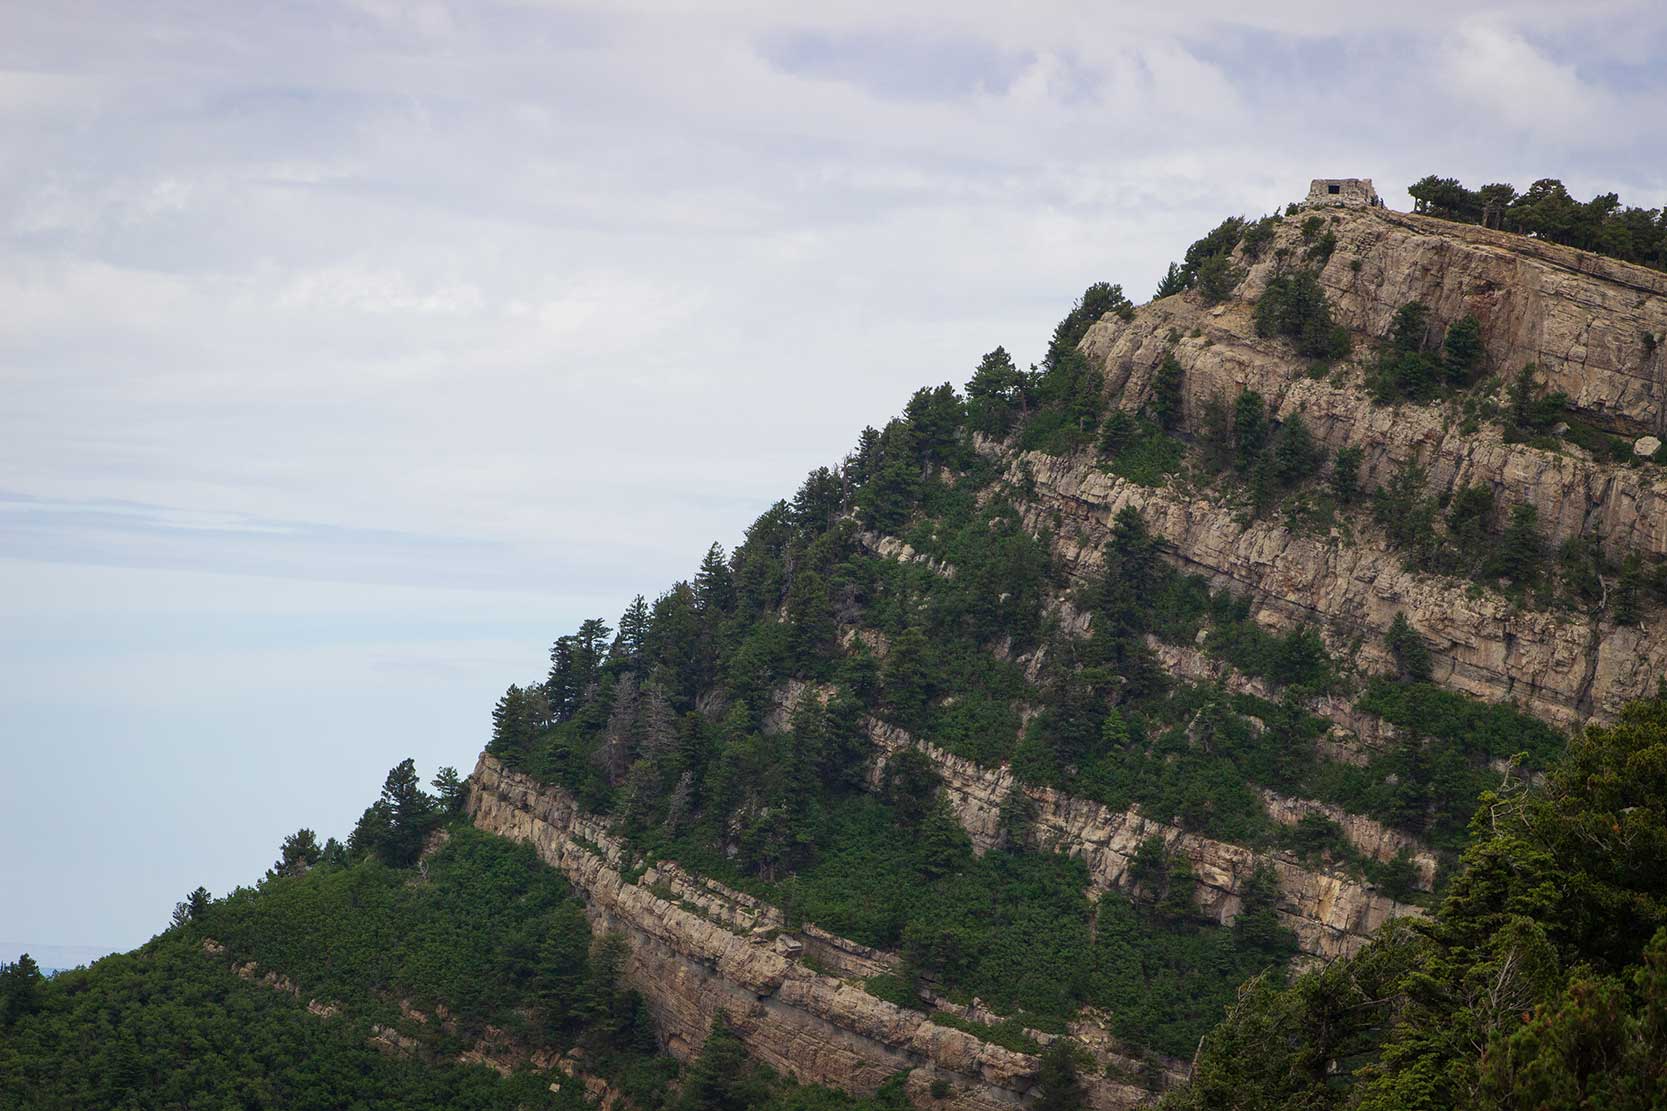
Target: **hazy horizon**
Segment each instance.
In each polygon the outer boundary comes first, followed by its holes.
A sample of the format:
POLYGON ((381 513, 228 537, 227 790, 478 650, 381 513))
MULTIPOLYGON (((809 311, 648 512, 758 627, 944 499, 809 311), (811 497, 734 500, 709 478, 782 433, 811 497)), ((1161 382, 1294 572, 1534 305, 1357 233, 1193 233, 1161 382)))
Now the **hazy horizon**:
POLYGON ((1648 3, 1441 5, 1422 2, 1369 11, 1218 3, 1140 7, 838 4, 800 13, 756 4, 478 4, 368 0, 283 7, 86 4, 14 6, 0 14, 0 369, 8 397, 0 446, 0 756, 0 943, 34 952, 131 948, 162 929, 187 890, 253 884, 298 826, 343 838, 396 761, 471 769, 503 688, 542 676, 552 639, 690 575, 713 539, 731 547, 756 515, 898 410, 919 385, 966 381, 980 355, 1001 343, 1027 364, 1090 281, 1115 281, 1144 303, 1170 260, 1225 216, 1279 210, 1317 176, 1370 176, 1391 207, 1408 208, 1407 185, 1432 171, 1479 183, 1560 177, 1579 198, 1613 189, 1628 205, 1663 206, 1667 12, 1648 3))

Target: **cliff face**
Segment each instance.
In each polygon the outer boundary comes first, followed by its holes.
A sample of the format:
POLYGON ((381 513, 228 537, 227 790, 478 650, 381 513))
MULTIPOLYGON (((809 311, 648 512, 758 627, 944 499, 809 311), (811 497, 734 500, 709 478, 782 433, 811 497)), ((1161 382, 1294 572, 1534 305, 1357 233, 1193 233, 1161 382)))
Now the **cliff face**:
MULTIPOLYGON (((1111 404, 1133 410, 1149 400, 1154 367, 1172 350, 1184 369, 1184 426, 1197 435, 1207 400, 1255 388, 1279 421, 1299 413, 1328 448, 1360 447, 1363 486, 1380 484, 1414 456, 1426 469, 1432 494, 1486 484, 1501 504, 1532 503, 1551 545, 1586 533, 1612 555, 1667 556, 1667 467, 1600 462, 1570 443, 1555 451, 1505 440, 1497 424, 1463 428, 1454 409, 1440 405, 1375 405, 1362 385, 1363 338, 1384 336, 1398 308, 1417 299, 1429 306, 1435 333, 1468 312, 1481 322, 1490 369, 1509 376, 1532 362, 1546 388, 1565 391, 1579 416, 1625 434, 1660 433, 1667 418, 1667 275, 1517 236, 1396 213, 1357 209, 1337 216, 1337 246, 1319 276, 1339 320, 1357 334, 1357 360, 1316 381, 1284 341, 1256 336, 1251 307, 1274 273, 1276 252, 1302 255, 1298 221, 1284 221, 1257 261, 1239 258, 1248 275, 1233 297, 1211 308, 1190 292, 1145 305, 1128 321, 1111 314, 1091 329, 1081 347, 1102 368, 1111 404)), ((1251 522, 1213 496, 1139 486, 1103 472, 1094 458, 1012 454, 987 444, 1012 469, 1034 475, 1033 523, 1062 521, 1060 551, 1077 577, 1095 575, 1111 517, 1125 504, 1135 505, 1172 546, 1176 561, 1252 598, 1258 620, 1276 627, 1314 621, 1336 646, 1364 638, 1359 662, 1369 670, 1387 666, 1380 639, 1396 612, 1402 612, 1432 646, 1438 682, 1487 700, 1515 699, 1536 715, 1563 726, 1591 717, 1610 719, 1624 702, 1649 692, 1667 667, 1667 638, 1577 612, 1527 612, 1464 581, 1408 572, 1373 527, 1301 536, 1277 520, 1251 522)))
MULTIPOLYGON (((1379 926, 1393 918, 1423 913, 1417 907, 1401 904, 1346 876, 1309 869, 1285 854, 1271 854, 1194 834, 1142 815, 1137 808, 1121 811, 1049 788, 1030 787, 1023 790, 1035 806, 1033 838, 1037 847, 1080 858, 1087 867, 1091 889, 1095 894, 1124 886, 1128 870, 1142 841, 1155 836, 1174 854, 1187 858, 1197 879, 1197 903, 1201 911, 1226 925, 1239 914, 1245 884, 1260 864, 1272 868, 1280 884, 1279 917, 1296 935, 1300 949, 1309 956, 1327 959, 1355 952, 1379 926)), ((1002 806, 1017 784, 1010 767, 987 768, 917 740, 897 728, 872 720, 868 729, 884 759, 909 746, 927 754, 940 778, 944 797, 980 852, 1000 844, 1002 806)), ((1393 852, 1415 843, 1366 819, 1343 814, 1365 851, 1393 852)), ((1293 822, 1316 804, 1276 798, 1269 812, 1293 822)), ((1415 861, 1427 878, 1436 870, 1434 858, 1421 852, 1415 861)))
MULTIPOLYGON (((885 970, 897 959, 813 928, 787 932, 779 909, 672 867, 651 868, 630 880, 631 859, 602 823, 582 811, 568 793, 507 770, 484 754, 469 781, 468 811, 477 828, 532 844, 542 860, 562 871, 585 898, 595 927, 625 934, 632 950, 627 975, 649 1002, 668 1050, 685 1060, 698 1049, 718 1011, 724 1011, 755 1058, 802 1080, 869 1094, 898 1071, 908 1071, 908 1092, 923 1105, 935 1080, 947 1082, 952 1094, 932 1104, 971 1111, 996 1111, 1021 1105, 1036 1083, 1038 1058, 997 1046, 870 995, 853 981, 885 970)), ((1134 1107, 1150 1094, 1097 1073, 1086 1079, 1091 1106, 1101 1111, 1134 1107)))

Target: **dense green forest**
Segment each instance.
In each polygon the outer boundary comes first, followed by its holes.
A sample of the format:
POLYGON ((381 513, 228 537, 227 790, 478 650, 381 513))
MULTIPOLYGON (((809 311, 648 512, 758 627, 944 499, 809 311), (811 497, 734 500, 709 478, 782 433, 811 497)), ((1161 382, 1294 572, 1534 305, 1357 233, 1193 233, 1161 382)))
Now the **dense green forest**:
POLYGON ((641 998, 620 980, 625 946, 618 936, 593 937, 578 899, 559 875, 538 861, 531 848, 475 831, 444 799, 457 780, 442 770, 440 799, 414 789, 409 760, 390 772, 383 794, 345 845, 320 846, 308 829, 286 839, 279 859, 261 882, 216 900, 200 888, 182 903, 170 928, 139 949, 47 978, 28 957, 0 968, 0 1108, 11 1109, 402 1109, 579 1109, 591 1105, 584 1088, 548 1063, 565 1052, 641 1111, 708 1111, 745 1106, 759 1111, 892 1111, 908 1105, 894 1084, 869 1101, 791 1082, 744 1060, 736 1037, 721 1024, 687 1074, 659 1050, 641 998), (400 860, 400 841, 381 820, 401 796, 430 848, 400 860), (459 1059, 478 1050, 511 1072, 459 1059))
POLYGON ((1173 1111, 1210 1108, 1417 1111, 1457 1108, 1582 1108, 1626 1111, 1660 1108, 1667 1097, 1667 870, 1660 865, 1667 848, 1667 696, 1631 705, 1617 724, 1580 733, 1541 789, 1516 780, 1483 795, 1461 870, 1432 919, 1388 928, 1357 956, 1300 977, 1286 988, 1265 977, 1247 985, 1200 1049, 1191 1085, 1164 1102, 1173 1111))
MULTIPOLYGON (((1175 569, 1139 511, 1119 513, 1098 575, 1075 580, 1054 553, 1060 521, 1026 516, 1031 480, 990 445, 1060 454, 1092 452, 1111 473, 1156 486, 1179 470, 1243 503, 1250 516, 1397 519, 1416 473, 1381 491, 1361 488, 1357 454, 1325 452, 1298 417, 1279 422, 1252 390, 1182 426, 1180 364, 1166 358, 1142 409, 1107 409, 1099 376, 1076 346, 1098 318, 1133 312, 1119 286, 1096 282, 1055 329, 1042 364, 1022 371, 1001 347, 984 356, 962 393, 948 383, 916 391, 898 420, 863 432, 854 451, 757 518, 733 553, 713 544, 695 576, 650 601, 639 596, 613 626, 596 618, 555 642, 547 675, 509 689, 496 707, 490 751, 511 766, 570 789, 593 811, 611 815, 645 857, 671 859, 777 902, 794 915, 905 956, 903 982, 870 986, 895 1001, 924 1006, 933 993, 986 1000, 1030 1024, 1052 1029, 1083 1004, 1115 1002, 1113 1029, 1134 1044, 1186 1056, 1245 974, 1281 966, 1292 941, 1276 928, 1226 929, 1196 914, 1185 860, 1156 859, 1142 881, 1089 905, 1074 864, 1027 849, 1028 796, 1016 790, 1004 811, 1004 847, 978 859, 947 810, 929 760, 893 759, 877 795, 864 783, 880 723, 986 765, 1010 764, 1025 787, 1053 787, 1231 842, 1296 853, 1314 865, 1351 872, 1401 900, 1421 900, 1410 859, 1364 859, 1331 821, 1316 815, 1291 830, 1268 818, 1263 788, 1332 803, 1412 835, 1456 862, 1473 802, 1507 760, 1542 769, 1565 745, 1562 735, 1509 706, 1487 706, 1430 685, 1428 651, 1403 621, 1390 636, 1398 674, 1361 676, 1310 628, 1274 635, 1252 620, 1246 602, 1175 569), (1314 700, 1339 697, 1397 727, 1394 741, 1361 764, 1326 758, 1314 700), (1273 700, 1169 675, 1153 645, 1195 646, 1272 689, 1273 700), (1070 612, 1092 618, 1085 636, 1061 621, 1070 612)), ((1532 522, 1505 529, 1492 506, 1452 520, 1450 548, 1407 552, 1546 604, 1563 604, 1573 570, 1533 557, 1532 522)), ((1307 247, 1256 305, 1257 329, 1322 361, 1350 350, 1313 275, 1333 249, 1320 216, 1297 223, 1307 247)), ((1243 276, 1231 259, 1264 251, 1279 220, 1227 221, 1193 246, 1172 275, 1176 287, 1224 297, 1243 276)), ((1389 335, 1382 359, 1426 359, 1457 383, 1472 382, 1480 356, 1467 327, 1455 326, 1435 355, 1389 335)))

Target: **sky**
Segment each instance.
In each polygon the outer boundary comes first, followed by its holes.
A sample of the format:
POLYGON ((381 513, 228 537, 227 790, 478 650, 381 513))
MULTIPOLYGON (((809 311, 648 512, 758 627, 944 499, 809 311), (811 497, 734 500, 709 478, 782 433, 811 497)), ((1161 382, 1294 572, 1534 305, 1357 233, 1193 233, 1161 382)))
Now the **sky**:
POLYGON ((1667 204, 1667 14, 1655 0, 1441 4, 840 2, 227 2, 0 2, 0 961, 26 948, 64 965, 144 942, 190 889, 254 883, 297 827, 343 838, 397 761, 472 768, 503 688, 542 676, 554 637, 691 575, 708 543, 735 544, 749 520, 900 409, 915 387, 964 379, 998 343, 1028 363, 1086 284, 1108 279, 1144 302, 1170 260, 1224 216, 1278 210, 1316 176, 1371 176, 1391 207, 1409 207, 1405 186, 1431 171, 1477 184, 1560 176, 1578 196, 1613 190, 1633 205, 1667 204))

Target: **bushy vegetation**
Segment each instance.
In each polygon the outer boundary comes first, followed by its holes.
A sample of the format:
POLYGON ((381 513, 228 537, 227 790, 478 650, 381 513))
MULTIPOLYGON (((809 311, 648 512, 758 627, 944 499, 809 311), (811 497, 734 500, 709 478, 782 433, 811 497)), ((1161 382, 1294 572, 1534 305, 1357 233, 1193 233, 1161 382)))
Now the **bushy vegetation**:
MULTIPOLYGON (((0 978, 0 1105, 162 1108, 222 1105, 309 1108, 582 1108, 578 1085, 558 1096, 531 1072, 504 1079, 490 1069, 449 1063, 494 1027, 523 1050, 583 1044, 597 1069, 652 1106, 672 1072, 660 1058, 641 1001, 620 984, 620 941, 594 943, 580 903, 559 875, 538 863, 530 847, 504 842, 458 822, 420 867, 395 865, 368 848, 351 861, 340 849, 318 850, 309 830, 286 839, 278 866, 259 884, 214 901, 199 887, 169 930, 139 950, 43 981, 8 969, 0 978), (373 1026, 399 1029, 416 1047, 408 1056, 388 1056, 367 1044, 373 1026), (402 1005, 428 1013, 426 1024, 405 1019, 402 1005), (310 999, 332 1009, 322 1015, 307 1011, 310 999), (233 971, 253 961, 249 979, 233 971)), ((408 760, 390 773, 390 783, 404 783, 408 760)))
POLYGON ((1445 219, 1503 229, 1660 269, 1667 269, 1667 210, 1623 206, 1615 192, 1601 194, 1585 202, 1576 201, 1558 179, 1540 179, 1520 195, 1509 183, 1488 184, 1472 191, 1455 179, 1429 175, 1408 187, 1418 212, 1445 219))
POLYGON ((1427 401, 1437 396, 1443 388, 1470 385, 1482 370, 1485 353, 1478 320, 1469 314, 1452 323, 1437 342, 1427 306, 1415 300, 1398 310, 1370 381, 1377 401, 1409 400, 1427 401))
POLYGON ((1333 359, 1346 357, 1353 347, 1347 330, 1335 322, 1315 271, 1307 268, 1279 274, 1271 278, 1255 307, 1255 324, 1258 335, 1266 337, 1282 337, 1290 340, 1297 353, 1306 357, 1333 359))
POLYGON ((1389 928, 1362 952, 1283 986, 1251 983, 1200 1048, 1190 1086, 1166 1098, 1166 1108, 1475 1109, 1559 1107, 1654 1108, 1667 1081, 1667 874, 1658 865, 1667 844, 1667 704, 1658 699, 1631 705, 1616 725, 1584 731, 1538 789, 1516 780, 1483 795, 1460 871, 1431 921, 1389 928))

